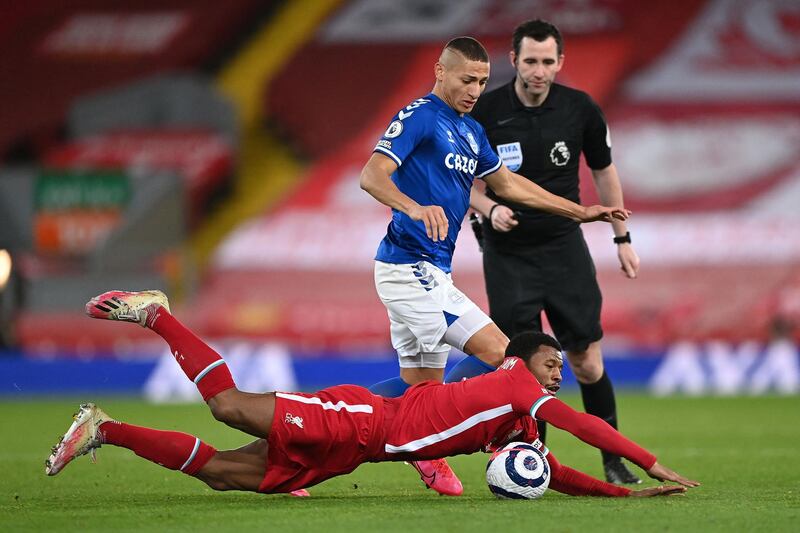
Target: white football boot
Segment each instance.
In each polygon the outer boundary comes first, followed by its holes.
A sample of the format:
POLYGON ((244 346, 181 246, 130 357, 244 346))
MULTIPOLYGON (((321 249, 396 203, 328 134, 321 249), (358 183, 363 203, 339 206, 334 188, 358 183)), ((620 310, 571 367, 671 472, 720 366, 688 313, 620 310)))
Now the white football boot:
POLYGON ((93 298, 85 305, 85 313, 92 318, 133 322, 137 323, 144 327, 148 327, 148 319, 152 320, 159 306, 163 306, 169 312, 169 303, 167 297, 162 291, 154 290, 135 292, 129 292, 116 290, 103 293, 93 298))
POLYGON ((95 450, 101 446, 101 439, 99 427, 102 423, 114 420, 106 414, 98 407, 92 403, 81 404, 78 412, 73 415, 74 421, 66 433, 52 449, 52 453, 46 461, 46 474, 50 476, 57 475, 72 459, 91 452, 92 461, 96 462, 95 450))

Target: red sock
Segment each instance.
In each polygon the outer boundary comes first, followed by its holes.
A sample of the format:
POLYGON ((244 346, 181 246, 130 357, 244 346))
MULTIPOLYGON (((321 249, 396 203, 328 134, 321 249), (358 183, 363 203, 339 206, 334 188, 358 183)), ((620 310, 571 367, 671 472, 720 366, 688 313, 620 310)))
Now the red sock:
POLYGON ((148 327, 161 336, 170 346, 171 352, 182 369, 189 379, 194 381, 205 401, 225 390, 236 387, 232 376, 225 362, 220 355, 189 330, 164 308, 159 306, 157 312, 151 315, 152 319, 148 320, 148 327))
POLYGON ((189 475, 195 475, 214 455, 216 449, 191 435, 179 432, 157 430, 128 424, 116 421, 109 421, 100 425, 100 429, 103 443, 123 447, 129 449, 139 456, 172 470, 179 470, 189 475))

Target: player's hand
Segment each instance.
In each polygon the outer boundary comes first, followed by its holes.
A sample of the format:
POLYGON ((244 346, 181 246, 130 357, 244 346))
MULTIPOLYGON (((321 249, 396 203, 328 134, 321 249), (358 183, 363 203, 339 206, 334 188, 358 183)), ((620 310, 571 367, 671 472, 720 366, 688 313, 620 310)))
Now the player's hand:
POLYGON ((622 243, 617 245, 617 253, 621 268, 622 273, 629 279, 634 279, 637 277, 640 264, 640 261, 638 256, 630 243, 622 243))
POLYGON ((646 472, 650 477, 658 480, 659 481, 670 481, 678 483, 686 487, 696 487, 700 485, 700 483, 686 478, 666 467, 665 467, 657 462, 646 472))
POLYGON ((682 495, 687 491, 686 487, 678 485, 671 485, 667 486, 660 486, 637 490, 632 491, 629 493, 629 497, 648 497, 661 496, 682 495))
POLYGON ((503 205, 497 204, 497 206, 492 208, 491 213, 491 225, 496 231, 503 232, 508 232, 520 223, 515 218, 514 211, 503 205))
POLYGON ((610 222, 614 219, 621 220, 627 220, 631 213, 631 211, 623 208, 602 206, 603 205, 592 205, 584 209, 584 214, 579 219, 580 222, 588 222, 599 221, 610 222))
POLYGON ((443 209, 439 206, 434 205, 430 206, 415 206, 408 214, 411 219, 415 221, 422 221, 425 227, 427 236, 435 242, 445 240, 448 234, 449 224, 443 209))

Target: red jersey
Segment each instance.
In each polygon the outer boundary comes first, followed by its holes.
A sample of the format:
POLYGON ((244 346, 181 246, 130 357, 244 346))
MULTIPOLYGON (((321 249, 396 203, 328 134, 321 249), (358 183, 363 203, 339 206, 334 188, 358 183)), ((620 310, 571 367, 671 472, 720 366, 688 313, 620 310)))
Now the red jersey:
POLYGON ((387 419, 385 453, 376 460, 409 460, 432 459, 493 449, 513 440, 532 442, 539 436, 533 421, 539 408, 554 397, 534 377, 520 358, 510 357, 495 371, 460 382, 445 384, 426 382, 413 386, 399 399, 399 408, 391 421, 387 419))
MULTIPOLYGON (((308 487, 332 477, 348 473, 364 462, 434 459, 497 448, 511 441, 535 442, 539 436, 533 418, 540 418, 575 435, 591 445, 627 458, 647 470, 655 463, 655 456, 619 434, 605 422, 593 416, 576 412, 550 394, 534 377, 520 358, 509 357, 496 371, 460 382, 448 384, 426 382, 410 387, 401 398, 383 398, 362 387, 347 385, 328 388, 313 394, 293 393, 277 393, 273 421, 268 439, 269 446, 265 476, 259 492, 285 492, 308 487)), ((625 496, 630 490, 606 483, 559 464, 553 455, 549 454, 552 488, 570 494, 625 496)))

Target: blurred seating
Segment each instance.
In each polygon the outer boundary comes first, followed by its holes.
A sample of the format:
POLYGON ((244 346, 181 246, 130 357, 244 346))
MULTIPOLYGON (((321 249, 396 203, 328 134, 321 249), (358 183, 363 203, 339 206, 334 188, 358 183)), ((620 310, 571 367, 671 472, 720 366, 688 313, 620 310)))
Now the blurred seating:
POLYGON ((198 69, 214 64, 227 49, 227 45, 249 26, 255 15, 270 6, 253 0, 238 0, 222 3, 206 0, 147 0, 115 2, 112 6, 101 0, 82 0, 78 2, 60 2, 35 0, 8 8, 15 30, 4 31, 0 25, 0 71, 5 72, 0 88, 0 157, 34 157, 59 139, 63 131, 64 120, 74 99, 90 92, 121 85, 158 73, 175 70, 198 69))

